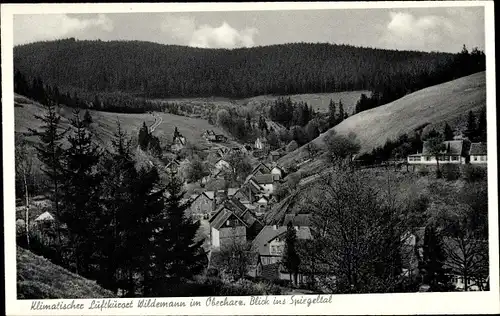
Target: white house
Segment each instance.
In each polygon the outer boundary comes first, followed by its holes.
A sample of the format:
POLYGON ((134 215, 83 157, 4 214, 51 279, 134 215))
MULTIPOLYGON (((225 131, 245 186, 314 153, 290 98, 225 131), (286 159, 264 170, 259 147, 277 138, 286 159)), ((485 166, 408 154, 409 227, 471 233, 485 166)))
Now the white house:
POLYGON ((210 240, 213 248, 219 248, 227 246, 236 241, 239 242, 243 242, 252 241, 260 230, 262 229, 262 225, 253 212, 245 207, 242 203, 235 199, 228 199, 221 205, 217 209, 215 213, 209 220, 210 230, 210 240))
POLYGON ((472 143, 470 149, 470 163, 473 164, 486 164, 487 162, 487 145, 488 144, 479 142, 480 143, 472 143))
MULTIPOLYGON (((442 164, 464 164, 467 162, 469 155, 470 142, 466 140, 453 140, 449 141, 444 141, 443 144, 445 149, 438 155, 439 163, 442 164)), ((437 164, 436 155, 431 154, 428 142, 424 142, 423 147, 422 153, 413 154, 408 156, 408 164, 416 164, 433 165, 437 164)))
POLYGON ((263 137, 258 137, 255 142, 254 145, 255 149, 261 150, 265 150, 269 149, 269 145, 267 139, 263 137))
POLYGON ((271 174, 276 175, 278 175, 280 179, 284 178, 285 174, 285 171, 281 168, 278 166, 274 166, 271 171, 271 174))

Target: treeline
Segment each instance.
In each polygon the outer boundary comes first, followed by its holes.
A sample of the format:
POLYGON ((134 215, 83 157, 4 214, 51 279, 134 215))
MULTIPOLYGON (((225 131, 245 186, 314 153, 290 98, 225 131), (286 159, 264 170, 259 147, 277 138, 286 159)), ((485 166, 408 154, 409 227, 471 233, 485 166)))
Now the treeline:
POLYGON ((100 110, 119 113, 144 113, 148 111, 161 111, 163 109, 177 113, 179 112, 178 105, 169 103, 163 106, 161 104, 150 101, 140 97, 136 97, 122 93, 102 93, 96 94, 91 92, 81 91, 81 89, 73 89, 69 88, 64 92, 60 90, 58 85, 55 84, 51 85, 45 84, 39 75, 30 80, 20 71, 16 69, 14 75, 14 92, 28 97, 43 104, 50 102, 58 104, 63 104, 69 107, 76 108, 100 110))
MULTIPOLYGON (((93 135, 82 118, 78 109, 74 110, 70 129, 64 131, 60 125, 60 118, 53 103, 48 103, 45 114, 36 117, 43 123, 39 129, 30 131, 29 135, 38 138, 38 142, 34 145, 38 159, 42 162, 42 169, 49 181, 48 191, 52 205, 50 212, 55 218, 46 228, 26 223, 26 231, 18 236, 18 244, 48 258, 52 261, 87 278, 96 280, 99 285, 123 296, 163 296, 171 290, 166 285, 180 284, 204 270, 207 258, 199 242, 193 241, 200 224, 186 217, 185 212, 189 205, 183 202, 182 180, 169 173, 165 182, 160 181, 160 170, 153 166, 147 169, 136 165, 130 139, 119 124, 110 149, 99 148, 93 141, 93 135), (44 234, 35 234, 39 229, 44 234), (40 236, 53 236, 48 239, 40 236)), ((26 149, 26 142, 19 142, 16 146, 16 166, 28 165, 33 158, 26 149)), ((25 186, 26 210, 28 214, 30 193, 25 186)), ((15 168, 27 171, 31 169, 15 168)))
POLYGON ((94 92, 125 92, 150 98, 157 97, 198 97, 221 96, 240 98, 268 94, 290 94, 364 90, 377 91, 384 102, 389 102, 413 91, 447 81, 485 69, 484 55, 481 51, 472 64, 464 60, 462 55, 435 52, 399 51, 317 43, 298 43, 235 49, 206 49, 133 41, 78 41, 73 38, 61 40, 21 45, 14 48, 14 66, 31 77, 42 76, 47 82, 94 92))
MULTIPOLYGON (((426 78, 432 81, 432 76, 424 73, 419 78, 411 80, 407 85, 400 86, 392 81, 392 86, 389 84, 385 86, 383 85, 373 89, 371 96, 367 96, 366 94, 362 94, 355 107, 355 114, 367 110, 377 107, 395 100, 411 92, 430 86, 431 84, 424 85, 426 78)), ((445 78, 449 78, 449 80, 485 70, 485 55, 475 47, 470 54, 464 44, 462 51, 453 57, 452 61, 449 65, 445 65, 442 69, 438 69, 437 73, 445 78)))

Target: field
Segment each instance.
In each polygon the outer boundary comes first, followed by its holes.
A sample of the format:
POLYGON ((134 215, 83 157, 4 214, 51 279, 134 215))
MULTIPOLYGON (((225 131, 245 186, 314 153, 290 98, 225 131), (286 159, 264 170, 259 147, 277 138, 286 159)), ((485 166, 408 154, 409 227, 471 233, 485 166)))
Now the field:
MULTIPOLYGON (((464 121, 468 112, 480 110, 486 103, 486 81, 485 72, 480 72, 475 74, 417 91, 390 103, 370 110, 365 111, 350 117, 333 128, 339 134, 355 133, 360 141, 361 145, 361 152, 370 151, 374 148, 385 144, 388 139, 393 139, 404 133, 409 133, 425 124, 429 124, 427 128, 435 127, 440 130, 445 121, 449 123, 452 128, 456 127, 461 128, 460 124, 464 121)), ((304 147, 302 147, 280 159, 279 163, 286 165, 294 161, 303 159, 306 155, 304 147)), ((324 138, 327 133, 323 133, 313 141, 320 147, 324 145, 324 138)))
MULTIPOLYGON (((155 117, 149 113, 139 114, 130 114, 95 111, 90 111, 94 122, 91 127, 95 133, 96 137, 104 144, 109 144, 117 127, 117 122, 119 119, 121 126, 131 137, 136 138, 139 130, 144 121, 150 127, 155 121, 155 117)), ((204 131, 208 129, 212 129, 217 133, 228 135, 222 130, 209 124, 206 120, 181 116, 165 113, 156 113, 162 120, 160 125, 154 129, 153 134, 159 137, 162 143, 172 140, 175 127, 177 127, 180 133, 186 137, 188 143, 199 145, 209 145, 201 136, 204 131)), ((43 115, 43 109, 41 105, 33 101, 22 96, 15 95, 15 128, 16 132, 26 132, 30 128, 38 128, 40 125, 40 121, 34 118, 34 114, 43 115)), ((63 128, 67 128, 72 114, 72 108, 62 107, 60 111, 62 118, 61 123, 63 128)))
MULTIPOLYGON (((353 111, 354 108, 362 93, 370 95, 370 91, 348 91, 344 92, 326 93, 288 95, 284 97, 290 97, 293 102, 306 102, 316 111, 324 113, 328 112, 328 107, 330 100, 332 100, 337 103, 341 100, 345 111, 350 115, 353 111)), ((169 102, 190 105, 195 107, 208 105, 231 106, 239 105, 240 106, 245 106, 252 110, 258 110, 262 104, 272 102, 280 97, 279 96, 271 95, 264 95, 243 99, 233 99, 217 97, 207 98, 178 98, 155 100, 161 102, 169 102)))
POLYGON ((48 260, 20 247, 17 247, 17 294, 19 299, 35 299, 94 298, 102 298, 115 297, 114 294, 100 287, 93 281, 84 278, 48 261, 48 260))

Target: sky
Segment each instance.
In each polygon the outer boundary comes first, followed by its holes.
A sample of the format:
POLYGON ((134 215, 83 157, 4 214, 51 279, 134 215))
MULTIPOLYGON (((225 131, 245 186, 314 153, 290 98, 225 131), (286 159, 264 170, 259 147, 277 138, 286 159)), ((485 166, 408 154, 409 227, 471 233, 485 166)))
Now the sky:
POLYGON ((341 9, 317 10, 201 12, 152 13, 60 14, 14 15, 14 45, 39 41, 73 37, 77 39, 125 40, 136 40, 209 48, 228 48, 247 47, 299 42, 316 42, 354 45, 358 46, 404 50, 459 52, 464 44, 469 48, 477 47, 484 51, 485 34, 484 27, 484 7, 456 7, 448 8, 341 9))

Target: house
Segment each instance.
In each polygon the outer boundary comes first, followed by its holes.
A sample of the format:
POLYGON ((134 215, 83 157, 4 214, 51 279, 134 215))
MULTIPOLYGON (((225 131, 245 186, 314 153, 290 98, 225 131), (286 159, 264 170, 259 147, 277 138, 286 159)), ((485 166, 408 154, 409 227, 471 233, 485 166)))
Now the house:
MULTIPOLYGON (((439 164, 465 164, 468 160, 469 156, 470 142, 467 140, 453 140, 449 141, 444 141, 443 143, 445 148, 439 155, 439 164)), ((425 141, 423 145, 422 153, 413 154, 408 156, 408 164, 437 164, 435 155, 431 154, 428 141, 425 141)))
POLYGON ((274 191, 279 180, 280 180, 278 175, 272 174, 260 174, 258 175, 253 176, 247 181, 259 186, 260 186, 263 194, 267 195, 271 195, 274 191))
POLYGON ((471 143, 470 150, 470 163, 473 164, 483 164, 487 163, 487 145, 488 144, 479 142, 480 143, 471 143))
MULTIPOLYGON (((260 266, 259 270, 263 278, 271 280, 290 280, 290 276, 281 263, 284 252, 286 240, 285 239, 287 228, 287 226, 267 225, 261 230, 252 243, 254 248, 258 251, 260 260, 259 261, 260 266)), ((297 236, 297 240, 301 241, 306 240, 311 240, 312 236, 309 227, 295 227, 297 236)), ((303 283, 305 277, 299 272, 299 283, 303 283)))
POLYGON ((227 200, 221 205, 218 207, 215 213, 209 221, 210 227, 210 236, 211 246, 214 248, 221 248, 229 245, 234 242, 247 242, 252 241, 263 226, 254 213, 237 200, 233 198, 227 200))
POLYGON ((214 165, 214 167, 212 171, 212 175, 215 177, 217 177, 223 171, 231 170, 230 169, 231 167, 229 162, 223 159, 219 159, 214 165))
POLYGON ((241 203, 246 204, 253 204, 256 200, 257 202, 258 197, 261 193, 262 188, 257 184, 253 182, 246 182, 236 191, 233 197, 241 202, 241 203))
POLYGON ((179 151, 185 147, 186 143, 186 138, 179 133, 177 127, 175 127, 173 142, 171 148, 172 151, 179 151))
POLYGON ((258 137, 255 142, 254 145, 254 147, 255 149, 264 151, 268 150, 270 146, 266 138, 264 137, 258 137))
POLYGON ((252 176, 262 174, 270 174, 272 169, 271 168, 271 167, 261 162, 256 166, 255 166, 251 173, 252 176))
POLYGON ((270 202, 268 197, 264 196, 260 196, 256 202, 255 203, 256 211, 256 215, 259 216, 263 215, 268 209, 269 203, 270 202))
POLYGON ((189 210, 190 215, 194 218, 203 219, 208 219, 213 212, 216 210, 217 200, 215 196, 213 191, 209 193, 207 192, 203 192, 197 195, 191 199, 190 212, 189 210))
POLYGON ((177 159, 173 159, 165 166, 165 170, 168 172, 177 173, 179 170, 181 164, 177 159))
POLYGON ((279 176, 279 179, 283 179, 284 178, 286 174, 283 168, 280 167, 276 165, 272 168, 270 173, 279 176))
POLYGON ((216 134, 211 130, 207 130, 203 133, 203 137, 207 140, 211 141, 215 141, 216 137, 216 134))
POLYGON ((285 154, 280 151, 271 151, 269 154, 269 159, 271 162, 275 162, 285 154))
POLYGON ((213 142, 225 142, 227 141, 227 137, 221 134, 217 134, 212 130, 207 130, 203 133, 203 137, 207 140, 213 142))
POLYGON ((215 140, 213 141, 218 142, 227 142, 227 137, 221 134, 216 134, 215 136, 215 140))

